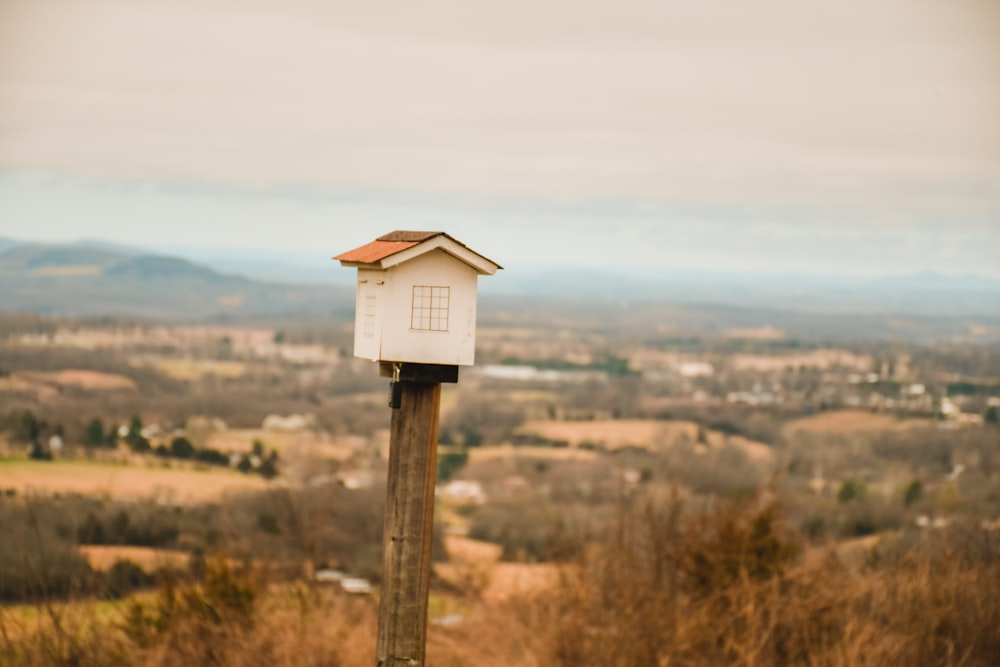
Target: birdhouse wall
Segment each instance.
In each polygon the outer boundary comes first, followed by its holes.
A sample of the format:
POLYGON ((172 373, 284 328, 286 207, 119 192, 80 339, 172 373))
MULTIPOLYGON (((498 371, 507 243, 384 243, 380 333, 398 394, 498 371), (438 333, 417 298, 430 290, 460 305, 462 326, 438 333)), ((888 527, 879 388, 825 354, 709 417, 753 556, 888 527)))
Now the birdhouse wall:
POLYGON ((475 348, 477 272, 471 267, 442 251, 434 251, 384 270, 359 269, 355 337, 355 356, 376 360, 453 365, 473 365, 475 348))
POLYGON ((356 308, 354 353, 356 357, 378 360, 381 346, 384 314, 391 292, 388 282, 391 278, 391 271, 359 269, 356 299, 356 308))

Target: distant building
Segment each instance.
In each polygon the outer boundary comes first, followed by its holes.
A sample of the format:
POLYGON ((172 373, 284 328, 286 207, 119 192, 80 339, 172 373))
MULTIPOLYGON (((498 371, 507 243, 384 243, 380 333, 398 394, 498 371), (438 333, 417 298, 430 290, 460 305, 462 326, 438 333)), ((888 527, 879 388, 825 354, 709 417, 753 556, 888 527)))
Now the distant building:
POLYGON ((687 378, 704 377, 711 377, 714 373, 714 367, 711 363, 698 361, 686 361, 678 364, 676 368, 678 373, 683 377, 687 378))
POLYGON ((310 429, 315 426, 315 416, 311 414, 292 414, 286 417, 275 414, 266 416, 262 424, 262 429, 270 431, 276 431, 295 432, 310 429))
POLYGON ((374 475, 372 471, 368 470, 359 470, 340 474, 337 479, 344 488, 350 490, 355 490, 369 488, 374 484, 374 475))
POLYGON ((357 595, 368 595, 372 593, 372 587, 369 581, 365 579, 352 577, 346 577, 340 580, 340 585, 343 591, 350 594, 357 595))
POLYGON ((438 491, 442 496, 456 500, 479 504, 486 503, 487 497, 480 482, 472 480, 453 480, 440 487, 438 491))
POLYGON ((947 397, 941 399, 939 410, 940 415, 946 419, 957 419, 961 413, 961 409, 954 401, 947 397))

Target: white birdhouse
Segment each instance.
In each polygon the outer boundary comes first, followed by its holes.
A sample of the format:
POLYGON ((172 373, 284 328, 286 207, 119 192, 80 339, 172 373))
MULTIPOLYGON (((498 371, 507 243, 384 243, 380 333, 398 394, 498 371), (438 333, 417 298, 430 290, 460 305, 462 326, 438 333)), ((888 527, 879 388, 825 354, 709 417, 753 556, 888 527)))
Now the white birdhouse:
POLYGON ((474 361, 476 321, 477 280, 479 275, 493 275, 500 266, 442 232, 395 231, 365 245, 334 257, 341 265, 358 268, 354 348, 354 356, 380 361, 448 365, 472 365, 474 361))

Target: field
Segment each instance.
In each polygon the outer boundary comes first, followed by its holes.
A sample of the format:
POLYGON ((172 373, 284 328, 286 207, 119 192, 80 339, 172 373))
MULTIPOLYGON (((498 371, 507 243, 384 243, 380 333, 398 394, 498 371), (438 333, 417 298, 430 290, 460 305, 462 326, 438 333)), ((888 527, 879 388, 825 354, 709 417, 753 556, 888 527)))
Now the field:
POLYGON ((80 461, 65 461, 45 462, 22 460, 0 460, 0 488, 13 489, 26 494, 90 494, 109 498, 134 500, 150 498, 178 504, 194 504, 218 500, 231 492, 266 489, 269 484, 261 478, 218 469, 201 469, 172 462, 168 468, 154 461, 135 464, 80 461))
POLYGON ((750 340, 784 340, 787 336, 784 331, 768 326, 763 327, 751 328, 735 328, 729 329, 723 334, 728 338, 750 340))
MULTIPOLYGON (((614 319, 568 311, 531 329, 482 329, 481 363, 583 369, 587 372, 509 378, 463 369, 462 382, 442 387, 437 484, 459 482, 436 498, 427 663, 444 666, 705 665, 811 664, 820 667, 951 665, 994 667, 997 662, 998 442, 1000 347, 805 340, 778 321, 718 322, 709 338, 651 328, 619 336, 614 319)), ((369 362, 351 361, 343 324, 260 322, 258 328, 72 324, 14 319, 0 345, 0 513, 7 540, 0 542, 0 667, 135 665, 253 667, 372 664, 382 572, 389 432, 388 383, 369 362), (313 575, 323 569, 370 581, 372 594, 354 595, 313 575)))
POLYGON ((568 461, 595 461, 599 459, 599 454, 590 450, 575 448, 562 448, 527 446, 515 446, 509 445, 482 446, 471 449, 469 455, 471 461, 502 460, 517 457, 531 459, 538 459, 568 461))
MULTIPOLYGON (((539 420, 527 422, 519 429, 519 433, 536 435, 548 440, 565 442, 571 448, 579 448, 583 445, 591 445, 613 450, 630 446, 659 451, 680 443, 696 444, 699 434, 699 425, 694 422, 678 420, 617 420, 565 421, 539 420)), ((730 436, 708 429, 702 429, 705 444, 712 447, 730 445, 742 449, 752 459, 765 460, 771 457, 771 449, 765 444, 738 436, 730 436)))
POLYGON ((96 390, 137 389, 134 381, 121 375, 85 370, 69 369, 51 373, 36 373, 31 376, 45 382, 50 382, 62 387, 75 386, 83 389, 96 390))
POLYGON ((369 439, 362 436, 352 435, 336 436, 324 433, 320 434, 308 431, 285 431, 258 429, 230 429, 207 436, 206 446, 223 452, 234 451, 248 452, 254 441, 261 441, 267 450, 276 450, 281 457, 313 457, 334 460, 346 460, 368 444, 369 439))
POLYGON ((245 374, 247 368, 246 364, 235 361, 207 360, 157 359, 151 362, 156 369, 169 377, 180 380, 196 380, 211 375, 228 378, 237 378, 245 374))
POLYGON ((91 391, 135 390, 137 386, 133 380, 122 375, 89 370, 67 369, 53 372, 42 372, 38 371, 14 373, 8 377, 0 378, 0 390, 15 391, 27 390, 35 393, 39 400, 50 401, 56 398, 62 390, 67 388, 91 391))
POLYGON ((933 426, 934 421, 924 418, 910 418, 902 419, 892 415, 856 410, 839 410, 825 412, 794 420, 785 425, 784 430, 785 435, 790 437, 798 433, 858 434, 867 432, 890 431, 902 431, 933 426))
POLYGON ((534 596, 553 589, 559 584, 565 567, 550 563, 520 563, 500 562, 501 548, 497 545, 457 535, 447 535, 446 540, 449 562, 435 565, 435 573, 459 588, 472 588, 478 591, 481 601, 488 606, 508 602, 517 598, 534 596))
POLYGON ((803 367, 807 368, 828 369, 836 367, 852 369, 858 371, 867 371, 871 368, 872 360, 869 356, 838 349, 823 349, 802 353, 775 355, 741 354, 733 355, 729 362, 733 369, 741 371, 771 372, 782 371, 788 368, 797 369, 803 367))
POLYGON ((528 421, 521 427, 520 432, 526 434, 534 434, 553 441, 564 441, 571 447, 578 447, 588 443, 612 450, 627 446, 650 448, 672 444, 682 438, 694 443, 697 432, 697 425, 691 422, 669 422, 650 420, 539 421, 528 421))
POLYGON ((154 572, 162 567, 181 568, 187 564, 190 558, 190 554, 183 551, 134 546, 110 545, 80 545, 79 550, 95 570, 108 571, 118 560, 129 560, 148 572, 154 572))

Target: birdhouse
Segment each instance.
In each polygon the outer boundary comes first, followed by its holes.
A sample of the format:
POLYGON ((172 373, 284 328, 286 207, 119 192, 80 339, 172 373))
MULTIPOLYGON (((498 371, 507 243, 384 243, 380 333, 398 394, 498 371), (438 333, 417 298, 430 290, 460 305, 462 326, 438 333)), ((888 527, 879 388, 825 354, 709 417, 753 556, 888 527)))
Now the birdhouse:
POLYGON ((493 275, 501 267, 443 232, 395 231, 365 245, 333 257, 343 265, 358 268, 357 279, 354 356, 385 362, 450 365, 472 365, 474 361, 477 301, 477 280, 479 275, 493 275))

